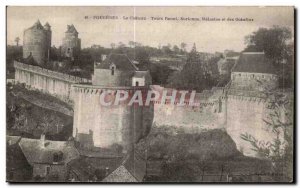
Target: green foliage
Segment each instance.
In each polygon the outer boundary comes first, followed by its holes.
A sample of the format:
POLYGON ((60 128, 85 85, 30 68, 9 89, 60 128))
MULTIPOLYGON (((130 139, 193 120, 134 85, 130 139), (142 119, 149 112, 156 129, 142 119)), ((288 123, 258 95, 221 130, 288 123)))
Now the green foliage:
POLYGON ((172 73, 168 79, 168 86, 171 87, 180 89, 195 90, 199 92, 203 91, 205 89, 209 89, 216 84, 216 82, 210 74, 204 70, 203 65, 204 64, 198 63, 194 63, 190 62, 192 63, 186 63, 183 68, 183 70, 172 73))
POLYGON ((286 95, 282 93, 272 91, 265 94, 269 102, 268 103, 267 107, 269 110, 269 118, 263 120, 268 127, 268 130, 275 134, 277 136, 270 142, 266 142, 260 141, 251 135, 247 133, 241 134, 241 138, 251 144, 252 150, 257 152, 258 156, 266 158, 271 160, 274 164, 274 172, 284 173, 287 177, 288 182, 292 179, 293 175, 292 168, 293 170, 293 106, 292 99, 286 95))
POLYGON ((271 59, 275 67, 278 71, 277 73, 279 76, 279 87, 285 88, 289 87, 290 88, 294 86, 294 39, 292 33, 290 29, 286 27, 273 26, 272 28, 261 28, 251 34, 245 38, 245 42, 247 46, 244 51, 252 51, 265 52, 266 56, 271 59))
POLYGON ((146 149, 148 159, 164 159, 170 162, 180 160, 184 161, 190 159, 196 159, 197 161, 214 160, 225 157, 235 156, 239 156, 240 154, 236 148, 236 146, 232 139, 224 131, 220 130, 211 130, 206 132, 191 134, 186 133, 183 131, 177 128, 172 129, 172 128, 161 126, 163 127, 152 127, 150 134, 144 139, 139 142, 136 147, 137 150, 144 155, 146 155, 146 149))
POLYGON ((150 72, 152 79, 152 84, 164 85, 168 84, 167 83, 168 78, 174 71, 169 68, 170 67, 162 63, 151 63, 150 66, 150 72))
MULTIPOLYGON (((63 114, 36 106, 30 103, 18 96, 18 92, 26 92, 26 89, 19 86, 14 86, 8 85, 7 90, 7 102, 6 106, 7 126, 7 135, 20 135, 26 137, 35 138, 39 138, 42 133, 47 133, 48 138, 55 140, 67 140, 71 136, 72 132, 72 117, 67 116, 63 114)), ((36 100, 41 100, 41 96, 43 96, 43 100, 53 103, 59 100, 55 98, 54 100, 50 97, 39 93, 35 99, 36 100)), ((36 96, 34 91, 28 91, 31 95, 36 96)), ((61 104, 65 104, 62 101, 61 104)))
POLYGON ((274 26, 271 28, 259 28, 258 30, 254 32, 250 35, 246 37, 245 43, 247 44, 247 49, 246 47, 245 51, 264 51, 267 57, 272 59, 276 62, 280 62, 281 60, 286 59, 290 54, 291 56, 291 49, 292 51, 290 44, 288 43, 291 38, 292 38, 292 34, 290 29, 285 27, 274 26))

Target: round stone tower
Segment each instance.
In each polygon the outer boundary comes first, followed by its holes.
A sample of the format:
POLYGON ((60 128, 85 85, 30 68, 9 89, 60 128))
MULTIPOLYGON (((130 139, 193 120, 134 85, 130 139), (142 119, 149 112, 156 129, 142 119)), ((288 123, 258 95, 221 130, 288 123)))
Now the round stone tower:
POLYGON ((44 65, 48 60, 50 51, 51 43, 51 28, 50 26, 47 22, 44 27, 42 25, 39 20, 32 26, 24 31, 23 44, 23 58, 27 58, 31 56, 34 60, 34 62, 38 65, 44 65))
POLYGON ((135 143, 149 132, 153 121, 153 105, 148 106, 138 105, 129 105, 126 102, 115 105, 104 106, 101 102, 101 94, 106 93, 109 98, 115 98, 118 92, 127 92, 129 96, 133 96, 138 91, 147 92, 151 83, 151 78, 148 71, 139 71, 126 55, 120 54, 110 54, 108 58, 95 67, 92 83, 92 85, 76 84, 72 86, 72 92, 74 103, 74 113, 73 136, 75 139, 83 149, 92 150, 103 149, 107 151, 115 151, 116 147, 120 149, 124 153, 130 151, 135 143))
POLYGON ((80 53, 81 47, 81 39, 78 38, 78 33, 76 29, 73 24, 71 25, 67 25, 67 30, 65 33, 65 37, 63 38, 62 47, 62 52, 63 56, 72 59, 70 60, 74 60, 78 58, 80 53))

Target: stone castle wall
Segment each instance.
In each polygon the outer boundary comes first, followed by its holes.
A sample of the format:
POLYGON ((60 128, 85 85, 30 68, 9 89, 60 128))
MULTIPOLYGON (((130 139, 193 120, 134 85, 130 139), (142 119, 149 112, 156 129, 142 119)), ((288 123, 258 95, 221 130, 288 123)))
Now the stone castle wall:
POLYGON ((187 101, 185 106, 179 106, 167 104, 161 104, 160 101, 156 101, 154 105, 155 112, 154 115, 154 123, 158 126, 173 126, 182 129, 187 132, 200 132, 204 130, 225 128, 226 120, 226 103, 225 92, 224 88, 214 88, 211 90, 206 90, 201 93, 197 93, 195 97, 195 103, 199 103, 199 106, 189 106, 187 101))
POLYGON ((108 90, 116 90, 120 89, 129 91, 129 92, 133 91, 132 87, 110 87, 112 88, 97 86, 74 84, 72 86, 74 101, 77 101, 74 106, 73 136, 79 141, 84 148, 109 148, 116 144, 121 145, 127 152, 133 145, 136 142, 142 137, 147 135, 152 125, 153 113, 153 106, 148 107, 131 105, 133 106, 123 105, 114 105, 106 107, 100 104, 100 94, 108 90))
POLYGON ((71 85, 75 83, 87 83, 91 82, 90 80, 66 74, 53 71, 36 66, 34 66, 14 61, 14 66, 16 70, 15 73, 15 81, 19 83, 23 83, 32 88, 40 90, 43 92, 51 94, 63 100, 72 100, 71 91, 71 85))
POLYGON ((266 89, 264 88, 273 89, 278 87, 278 78, 277 76, 273 74, 259 73, 253 73, 237 72, 233 72, 231 75, 231 87, 233 88, 237 88, 243 90, 257 90, 262 91, 266 89))
MULTIPOLYGON (((271 128, 266 124, 265 120, 269 121, 272 111, 267 107, 266 96, 263 92, 257 91, 251 91, 239 90, 228 88, 213 88, 212 90, 197 94, 195 100, 199 102, 199 106, 192 107, 187 105, 183 107, 177 107, 173 105, 156 103, 154 107, 154 122, 156 126, 166 126, 179 128, 189 133, 193 133, 200 132, 212 129, 225 129, 237 145, 237 149, 247 156, 253 156, 258 157, 256 152, 252 150, 253 146, 248 142, 241 138, 241 134, 249 134, 259 141, 263 143, 273 142, 276 137, 276 134, 272 132, 271 128)), ((283 135, 280 133, 280 139, 283 139, 283 135)))
POLYGON ((93 85, 112 86, 131 86, 132 82, 132 79, 131 79, 134 73, 133 71, 124 71, 116 70, 114 71, 114 75, 111 75, 111 70, 107 69, 94 69, 94 74, 92 78, 93 85))
POLYGON ((201 105, 193 107, 187 105, 182 107, 178 107, 167 104, 161 104, 157 101, 149 108, 136 108, 121 106, 108 109, 100 106, 100 94, 101 90, 110 89, 129 89, 133 87, 109 87, 73 84, 75 83, 90 82, 90 80, 80 78, 17 62, 15 62, 16 74, 15 78, 17 82, 23 83, 37 89, 57 96, 64 99, 69 98, 76 102, 74 108, 74 123, 73 134, 78 140, 82 140, 86 147, 106 147, 110 146, 114 143, 123 145, 125 147, 138 140, 140 137, 145 136, 151 127, 152 121, 158 126, 172 126, 183 129, 188 132, 199 132, 211 129, 226 129, 228 133, 236 143, 238 149, 248 156, 255 156, 255 152, 251 150, 252 146, 247 142, 241 139, 241 134, 249 133, 258 140, 266 142, 274 140, 275 136, 265 123, 264 121, 270 113, 266 107, 265 95, 261 92, 257 91, 248 91, 229 88, 215 88, 196 94, 195 101, 201 105))

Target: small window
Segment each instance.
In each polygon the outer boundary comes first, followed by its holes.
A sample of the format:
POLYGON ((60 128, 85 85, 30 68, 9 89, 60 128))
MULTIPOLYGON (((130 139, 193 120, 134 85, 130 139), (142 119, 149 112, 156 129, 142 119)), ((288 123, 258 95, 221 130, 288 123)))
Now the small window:
POLYGON ((111 75, 115 75, 114 74, 115 67, 112 67, 111 70, 111 75))
POLYGON ((50 174, 50 166, 47 166, 46 169, 46 175, 50 174))
POLYGON ((136 80, 135 86, 139 86, 139 82, 137 81, 136 80))
POLYGON ((252 74, 252 78, 254 78, 254 74, 252 74))
POLYGON ((238 75, 241 76, 241 74, 238 75))
POLYGON ((59 157, 58 153, 54 153, 53 156, 53 162, 59 162, 59 157))

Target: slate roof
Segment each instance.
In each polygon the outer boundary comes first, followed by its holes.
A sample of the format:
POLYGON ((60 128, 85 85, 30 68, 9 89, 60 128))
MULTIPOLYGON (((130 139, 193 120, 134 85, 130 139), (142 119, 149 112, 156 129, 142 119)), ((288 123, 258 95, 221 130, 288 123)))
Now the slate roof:
POLYGON ((104 169, 108 168, 108 174, 112 173, 113 171, 119 167, 124 159, 123 157, 108 158, 94 157, 90 157, 80 156, 82 157, 72 160, 69 164, 68 162, 68 166, 70 166, 70 170, 77 175, 78 179, 78 181, 84 182, 89 181, 89 177, 95 175, 95 170, 98 169, 104 169))
POLYGON ((144 177, 146 173, 146 162, 138 153, 134 152, 132 153, 126 157, 122 164, 105 178, 104 177, 103 182, 142 182, 144 177))
POLYGON ((132 153, 127 155, 123 157, 112 157, 108 158, 98 157, 85 157, 81 156, 81 157, 71 161, 68 165, 70 166, 70 170, 77 175, 79 181, 83 182, 88 181, 90 176, 93 176, 96 169, 104 169, 108 168, 108 172, 106 177, 99 181, 106 182, 141 182, 145 176, 146 170, 146 161, 137 154, 132 152, 132 153))
POLYGON ((97 66, 97 68, 104 69, 110 69, 110 65, 113 64, 115 64, 116 65, 116 69, 128 71, 137 71, 138 69, 134 64, 127 56, 128 55, 122 54, 110 54, 104 61, 97 66))
POLYGON ((148 73, 148 71, 137 71, 134 73, 134 77, 141 78, 146 77, 148 73))
POLYGON ((71 25, 67 25, 67 29, 66 33, 77 33, 78 35, 78 33, 74 25, 72 23, 71 25))
POLYGON ((126 169, 124 165, 119 166, 118 168, 105 178, 104 178, 102 182, 138 182, 132 174, 126 169))
POLYGON ((128 159, 125 161, 124 166, 138 182, 142 182, 144 177, 146 173, 146 163, 145 159, 142 158, 141 155, 136 152, 134 152, 134 153, 130 155, 128 159))
POLYGON ((41 141, 40 139, 36 139, 22 138, 19 144, 27 160, 30 164, 38 163, 53 164, 53 154, 58 152, 62 152, 63 153, 63 157, 61 162, 59 163, 64 164, 65 164, 69 162, 74 159, 79 157, 79 153, 73 145, 67 141, 55 141, 45 140, 45 145, 43 148, 41 145, 41 141))
POLYGON ((269 59, 266 58, 264 53, 262 52, 246 52, 242 53, 235 66, 233 67, 232 72, 241 72, 258 73, 262 73, 275 74, 275 69, 269 59))
POLYGON ((6 157, 6 165, 7 171, 18 169, 20 169, 28 167, 29 165, 21 149, 18 144, 21 139, 21 137, 17 136, 6 136, 7 140, 6 157))

